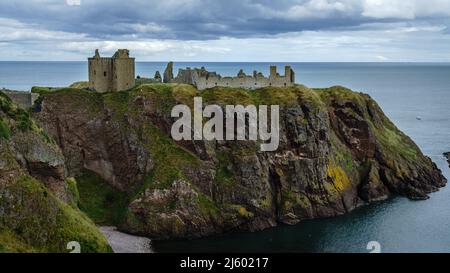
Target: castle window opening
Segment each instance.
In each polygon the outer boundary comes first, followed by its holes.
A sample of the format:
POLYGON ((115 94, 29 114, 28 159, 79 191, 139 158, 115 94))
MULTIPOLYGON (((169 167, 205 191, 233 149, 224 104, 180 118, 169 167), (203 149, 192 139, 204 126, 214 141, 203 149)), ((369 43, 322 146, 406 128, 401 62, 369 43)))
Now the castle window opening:
POLYGON ((107 76, 107 72, 105 70, 104 72, 104 76, 106 77, 107 76))

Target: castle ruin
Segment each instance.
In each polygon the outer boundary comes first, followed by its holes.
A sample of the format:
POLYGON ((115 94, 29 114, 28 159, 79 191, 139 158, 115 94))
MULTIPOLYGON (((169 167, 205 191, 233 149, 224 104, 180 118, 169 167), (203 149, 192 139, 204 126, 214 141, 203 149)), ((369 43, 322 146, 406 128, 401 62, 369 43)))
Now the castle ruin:
MULTIPOLYGON (((290 66, 285 66, 284 75, 278 74, 276 66, 270 66, 270 72, 267 78, 260 72, 254 70, 252 75, 246 75, 242 69, 238 72, 237 76, 231 77, 227 76, 223 77, 219 74, 215 72, 209 72, 204 67, 198 68, 193 68, 179 69, 177 76, 174 78, 173 67, 173 62, 169 62, 164 72, 162 77, 158 70, 155 74, 154 82, 177 83, 190 84, 196 86, 198 90, 202 90, 215 87, 229 87, 250 89, 254 89, 271 86, 276 87, 287 87, 295 85, 295 73, 290 66)), ((101 57, 97 48, 94 57, 88 58, 89 72, 89 88, 99 92, 120 91, 129 89, 135 86, 135 59, 129 57, 129 50, 125 49, 120 49, 110 58, 101 57)))
POLYGON ((125 49, 120 49, 110 58, 100 56, 98 49, 95 52, 94 57, 88 59, 89 73, 89 88, 97 91, 97 92, 120 91, 134 87, 135 83, 135 59, 129 57, 129 50, 125 49))
POLYGON ((197 87, 198 90, 202 90, 218 86, 223 87, 228 87, 253 89, 271 86, 276 87, 284 87, 293 86, 295 83, 295 73, 290 66, 285 66, 285 73, 282 77, 277 71, 277 66, 270 66, 270 72, 269 77, 265 77, 261 72, 254 71, 252 75, 246 75, 241 68, 236 77, 223 77, 215 72, 209 72, 203 67, 199 69, 198 68, 190 69, 192 68, 179 69, 177 76, 173 78, 173 62, 169 62, 165 71, 163 81, 165 83, 178 83, 191 84, 197 87))

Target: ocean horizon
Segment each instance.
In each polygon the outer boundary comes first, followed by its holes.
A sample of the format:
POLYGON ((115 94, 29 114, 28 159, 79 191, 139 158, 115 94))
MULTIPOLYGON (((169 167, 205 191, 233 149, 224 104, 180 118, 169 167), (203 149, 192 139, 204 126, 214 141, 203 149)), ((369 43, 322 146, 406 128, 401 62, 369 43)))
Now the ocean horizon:
MULTIPOLYGON (((285 65, 290 65, 296 73, 296 83, 305 85, 311 87, 328 87, 337 84, 316 77, 321 73, 325 73, 334 70, 340 74, 351 72, 350 68, 371 68, 375 69, 379 68, 424 67, 450 67, 450 62, 202 62, 198 61, 194 62, 178 62, 174 61, 174 73, 176 74, 179 69, 188 67, 195 68, 199 68, 203 66, 209 71, 214 71, 224 76, 235 76, 242 68, 246 74, 251 75, 255 69, 267 76, 269 73, 269 65, 276 65, 279 72, 283 73, 285 65)), ((88 74, 87 61, 0 61, 0 88, 3 88, 20 91, 29 91, 34 86, 65 87, 75 82, 88 80, 88 74)), ((154 77, 156 71, 163 73, 168 62, 164 61, 159 62, 157 61, 142 62, 136 61, 136 76, 150 78, 154 77)), ((336 82, 344 81, 335 77, 336 82)))

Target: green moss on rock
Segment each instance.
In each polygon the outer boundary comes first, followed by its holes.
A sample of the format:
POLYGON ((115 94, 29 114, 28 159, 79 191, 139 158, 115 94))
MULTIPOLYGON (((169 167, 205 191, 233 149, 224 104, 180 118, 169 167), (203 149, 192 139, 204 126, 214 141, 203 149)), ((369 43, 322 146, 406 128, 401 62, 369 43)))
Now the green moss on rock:
POLYGON ((38 252, 23 239, 18 236, 13 232, 9 229, 5 227, 2 225, 0 225, 0 253, 29 253, 38 252))
POLYGON ((72 196, 73 200, 72 201, 72 205, 77 208, 80 200, 80 196, 77 185, 77 182, 75 178, 70 177, 65 179, 67 186, 69 194, 72 196))
POLYGON ((94 117, 98 115, 104 108, 102 94, 94 91, 82 89, 72 88, 60 88, 58 89, 52 90, 49 92, 39 92, 45 102, 46 97, 47 98, 54 101, 59 104, 62 105, 70 104, 71 107, 74 107, 73 111, 82 111, 89 114, 94 117))
POLYGON ((11 134, 11 133, 8 126, 7 125, 1 118, 0 121, 0 138, 7 139, 9 139, 11 134))
POLYGON ((199 159, 190 152, 178 145, 168 136, 158 128, 151 125, 143 125, 146 139, 144 145, 150 153, 155 163, 155 167, 151 174, 146 178, 143 189, 148 188, 156 188, 161 189, 170 187, 175 180, 179 179, 188 180, 184 173, 183 169, 191 167, 198 167, 200 162, 199 159))
POLYGON ((125 217, 127 205, 128 205, 128 199, 125 193, 121 192, 110 185, 95 173, 85 170, 83 174, 77 178, 77 186, 79 193, 79 208, 91 218, 95 222, 98 224, 107 225, 119 225, 125 217))
POLYGON ((4 113, 7 118, 11 119, 15 123, 11 126, 17 128, 22 131, 26 131, 32 129, 34 124, 30 116, 29 112, 19 107, 12 102, 10 98, 6 96, 3 92, 0 91, 0 110, 4 113))
POLYGON ((60 201, 40 183, 35 179, 28 176, 24 175, 12 184, 0 189, 1 194, 0 205, 6 213, 2 218, 0 224, 6 227, 34 249, 39 252, 67 252, 66 245, 71 241, 76 241, 80 243, 82 252, 110 252, 111 250, 105 238, 97 229, 90 219, 76 209, 60 201))

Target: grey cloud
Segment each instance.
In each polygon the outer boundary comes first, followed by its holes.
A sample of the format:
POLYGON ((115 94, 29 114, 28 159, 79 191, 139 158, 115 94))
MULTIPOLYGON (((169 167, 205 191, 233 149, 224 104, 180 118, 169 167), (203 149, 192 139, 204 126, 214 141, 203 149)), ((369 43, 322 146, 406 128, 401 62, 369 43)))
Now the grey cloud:
MULTIPOLYGON (((118 0, 105 1, 81 0, 81 6, 68 6, 64 0, 27 0, 23 1, 3 0, 0 4, 0 17, 13 18, 26 23, 35 24, 47 30, 80 33, 85 33, 92 38, 103 39, 128 39, 132 34, 135 39, 164 39, 201 40, 216 39, 224 36, 241 38, 256 37, 261 37, 289 32, 298 32, 308 30, 327 30, 362 27, 366 24, 389 21, 398 22, 410 19, 392 17, 396 9, 404 7, 394 5, 390 10, 366 10, 371 7, 371 0, 362 1, 348 0, 333 1, 329 0, 301 0, 293 1, 283 0, 279 1, 233 0, 224 1, 210 0, 172 0, 158 1, 130 0, 126 1, 118 0), (376 14, 374 18, 363 14, 376 14)), ((432 11, 428 10, 425 17, 432 19, 432 11)), ((415 14, 415 9, 408 12, 415 14)))
POLYGON ((93 48, 100 48, 104 54, 112 54, 117 48, 126 47, 133 51, 133 55, 143 60, 204 60, 225 61, 234 60, 247 61, 282 60, 313 61, 317 60, 328 61, 374 61, 378 60, 401 61, 435 61, 450 60, 449 47, 450 1, 440 0, 408 0, 409 4, 405 5, 403 0, 230 0, 163 0, 155 1, 133 0, 81 0, 81 5, 67 5, 65 0, 0 0, 0 47, 5 54, 0 56, 1 60, 39 60, 43 59, 62 60, 80 60, 92 53, 93 48))

